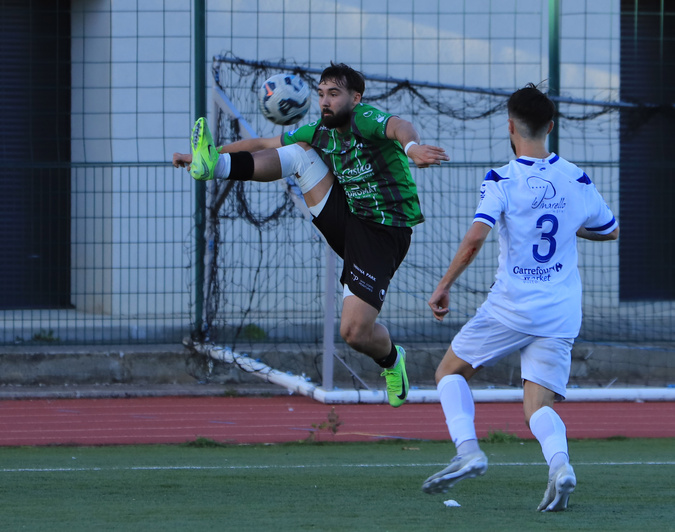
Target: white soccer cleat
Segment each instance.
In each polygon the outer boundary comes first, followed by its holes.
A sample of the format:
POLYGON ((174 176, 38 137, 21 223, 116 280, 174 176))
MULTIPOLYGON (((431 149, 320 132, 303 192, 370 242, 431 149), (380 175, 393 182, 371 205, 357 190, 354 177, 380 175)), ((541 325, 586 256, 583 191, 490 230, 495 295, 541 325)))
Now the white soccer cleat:
POLYGON ((542 512, 561 511, 567 508, 569 498, 576 486, 576 478, 572 467, 568 462, 559 468, 549 479, 546 491, 542 500, 537 509, 542 512))
POLYGON ((457 483, 462 480, 484 475, 488 467, 488 461, 484 452, 480 451, 468 454, 455 456, 451 461, 448 467, 437 473, 429 477, 422 485, 422 491, 430 494, 445 493, 457 483))

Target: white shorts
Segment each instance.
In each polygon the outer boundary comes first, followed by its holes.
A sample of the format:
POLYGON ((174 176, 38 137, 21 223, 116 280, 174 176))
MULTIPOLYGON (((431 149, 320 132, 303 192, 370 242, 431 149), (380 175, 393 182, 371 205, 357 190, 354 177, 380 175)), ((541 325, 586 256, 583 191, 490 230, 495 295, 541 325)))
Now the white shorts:
POLYGON ((521 378, 540 385, 552 391, 562 398, 566 396, 566 387, 569 380, 571 361, 571 350, 575 339, 563 338, 539 337, 512 330, 501 323, 481 307, 475 316, 466 323, 454 338, 451 344, 454 353, 474 368, 493 365, 503 358, 519 350, 521 358, 521 378))

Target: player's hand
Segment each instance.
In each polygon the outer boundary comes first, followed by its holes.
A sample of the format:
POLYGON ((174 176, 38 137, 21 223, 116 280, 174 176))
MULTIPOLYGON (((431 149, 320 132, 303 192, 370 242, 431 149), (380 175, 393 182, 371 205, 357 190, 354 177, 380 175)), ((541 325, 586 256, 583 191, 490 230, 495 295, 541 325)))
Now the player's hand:
POLYGON ((442 321, 445 316, 449 313, 449 290, 438 286, 427 303, 431 309, 435 319, 442 321))
POLYGON ((188 171, 192 161, 192 155, 188 154, 174 153, 172 162, 174 167, 179 168, 188 167, 188 171))
POLYGON ((450 160, 444 149, 436 146, 420 144, 412 145, 408 150, 408 157, 420 168, 425 168, 434 165, 440 165, 442 161, 448 161, 450 160))

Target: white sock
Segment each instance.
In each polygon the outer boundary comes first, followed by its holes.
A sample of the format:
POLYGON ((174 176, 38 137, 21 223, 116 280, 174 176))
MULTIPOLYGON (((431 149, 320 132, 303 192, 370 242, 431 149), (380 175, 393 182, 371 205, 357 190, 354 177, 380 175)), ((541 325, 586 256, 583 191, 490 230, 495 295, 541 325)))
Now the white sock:
POLYGON ((457 446, 457 454, 462 455, 471 454, 479 451, 480 449, 477 439, 470 439, 472 440, 467 440, 463 442, 457 446))
MULTIPOLYGON (((477 448, 477 440, 474 422, 475 414, 475 407, 472 395, 466 379, 460 375, 445 375, 437 385, 441 404, 446 418, 446 422, 451 437, 460 455, 459 446, 464 451, 467 447, 461 444, 474 440, 477 448)), ((469 447, 473 449, 473 444, 469 443, 469 447)))
POLYGON ((569 457, 567 453, 562 452, 558 452, 551 458, 551 462, 549 468, 549 475, 551 475, 557 471, 560 467, 569 462, 569 457))
POLYGON ((220 154, 218 160, 214 169, 214 176, 217 178, 222 178, 224 179, 229 178, 231 169, 231 158, 229 153, 223 153, 225 154, 220 154))
POLYGON ((539 442, 541 446, 544 457, 549 467, 549 474, 553 473, 563 464, 569 462, 568 445, 566 435, 566 426, 560 417, 552 408, 545 406, 536 411, 530 418, 530 429, 532 433, 539 442))

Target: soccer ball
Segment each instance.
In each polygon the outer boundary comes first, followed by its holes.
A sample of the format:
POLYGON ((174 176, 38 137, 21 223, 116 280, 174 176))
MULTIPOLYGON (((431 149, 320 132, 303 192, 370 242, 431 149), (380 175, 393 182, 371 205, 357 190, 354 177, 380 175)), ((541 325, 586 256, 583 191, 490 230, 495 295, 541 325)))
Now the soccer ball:
POLYGON ((310 88, 300 77, 289 73, 274 75, 267 79, 259 90, 259 108, 264 117, 279 125, 289 125, 297 122, 308 112, 310 105, 310 88))

